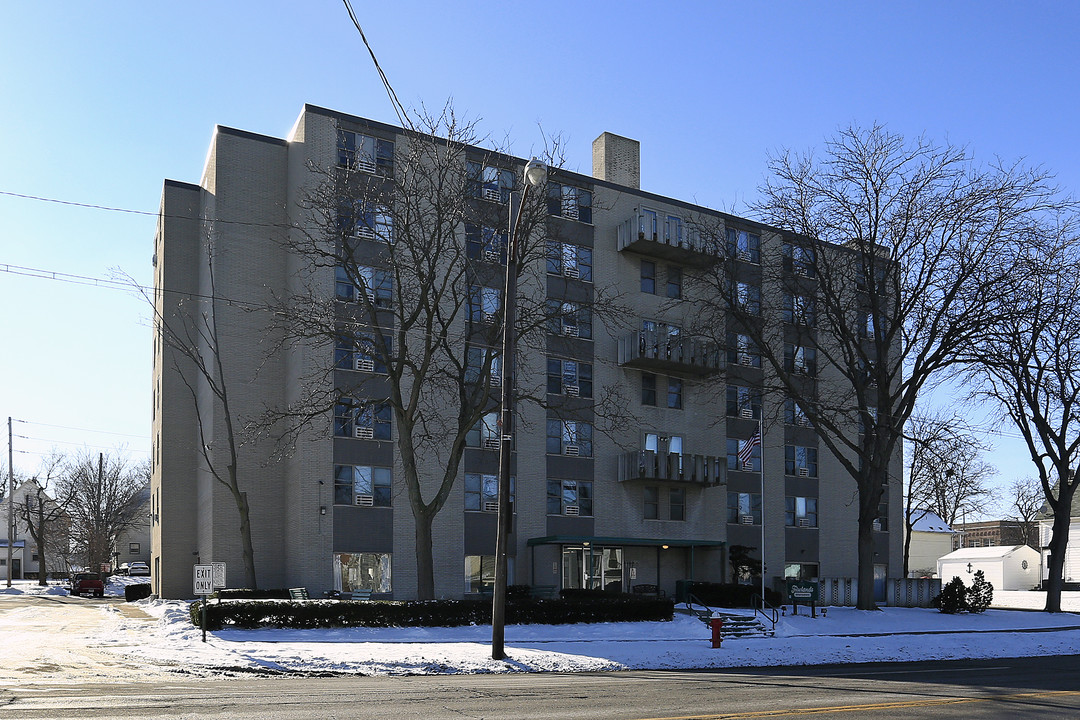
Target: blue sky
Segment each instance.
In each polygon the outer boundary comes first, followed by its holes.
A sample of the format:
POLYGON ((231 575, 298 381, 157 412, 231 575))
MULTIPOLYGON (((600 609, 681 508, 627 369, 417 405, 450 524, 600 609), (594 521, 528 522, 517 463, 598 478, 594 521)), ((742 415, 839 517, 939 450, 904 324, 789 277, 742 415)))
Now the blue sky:
MULTIPOLYGON (((822 3, 636 2, 398 2, 354 4, 368 37, 403 103, 437 108, 451 98, 458 113, 477 119, 481 133, 527 157, 555 133, 565 138, 570 169, 591 172, 591 140, 606 130, 642 141, 642 188, 737 213, 756 194, 770 150, 815 148, 841 124, 885 122, 893 131, 966 145, 982 161, 1021 159, 1050 168, 1070 191, 1080 190, 1077 83, 1079 4, 1001 2, 822 3)), ((141 211, 146 215, 65 206, 0 194, 0 378, 0 418, 16 417, 16 466, 32 472, 48 448, 97 450, 125 443, 135 456, 149 450, 151 346, 148 311, 131 292, 23 275, 16 267, 105 279, 118 267, 143 283, 150 283, 154 218, 164 178, 197 182, 215 123, 280 137, 286 134, 305 102, 396 123, 369 58, 340 1, 312 2, 9 3, 0 26, 0 191, 141 211)), ((995 436, 1003 482, 1030 472, 1016 444, 995 436)))

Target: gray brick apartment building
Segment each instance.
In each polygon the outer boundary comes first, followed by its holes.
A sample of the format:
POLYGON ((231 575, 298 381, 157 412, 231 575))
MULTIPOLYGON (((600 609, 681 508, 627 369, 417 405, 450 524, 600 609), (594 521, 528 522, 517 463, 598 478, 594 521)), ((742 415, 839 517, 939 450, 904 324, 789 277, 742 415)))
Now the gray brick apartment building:
MULTIPOLYGON (((771 278, 794 274, 812 295, 814 279, 790 253, 790 239, 758 223, 640 190, 639 144, 605 132, 593 145, 593 176, 553 169, 546 184, 548 252, 535 258, 521 292, 545 307, 579 308, 546 322, 539 342, 520 347, 515 383, 541 391, 517 408, 511 584, 620 589, 651 583, 672 594, 678 580, 729 581, 728 549, 743 544, 759 556, 764 523, 766 578, 855 577, 858 508, 854 483, 784 394, 768 391, 768 371, 745 338, 732 328, 702 328, 694 303, 707 301, 695 277, 727 255, 737 279, 754 285, 757 302, 779 308, 783 291, 771 278), (621 398, 622 422, 612 423, 594 406, 602 395, 621 398), (618 296, 618 312, 583 311, 600 297, 618 296), (746 445, 760 425, 764 430, 760 448, 746 445), (708 242, 704 228, 724 241, 708 242)), ((158 320, 155 339, 151 565, 154 591, 165 597, 191 597, 194 562, 226 561, 230 587, 244 584, 236 502, 208 468, 228 465, 227 420, 242 433, 236 469, 250 508, 252 543, 260 587, 307 587, 313 596, 332 590, 370 589, 377 597, 407 599, 417 596, 415 534, 392 414, 379 402, 362 408, 336 403, 286 448, 274 433, 248 433, 251 420, 310 396, 319 377, 326 391, 347 386, 377 399, 389 393, 384 364, 362 347, 326 341, 285 342, 271 310, 282 299, 314 287, 351 322, 357 302, 390 327, 394 305, 408 302, 379 267, 378 249, 390 221, 373 211, 349 217, 355 249, 375 258, 364 287, 330 267, 308 268, 285 241, 311 229, 313 168, 346 168, 354 176, 388 177, 409 139, 400 128, 308 105, 285 140, 217 127, 199 184, 165 181, 155 246, 155 280, 160 318, 185 314, 206 331, 189 339, 205 352, 216 342, 228 388, 231 419, 192 363, 172 347, 158 320)), ((494 488, 499 430, 486 414, 468 436, 457 480, 432 526, 436 597, 459 597, 482 591, 492 580, 496 527, 494 488)), ((470 147, 463 149, 476 195, 467 201, 505 218, 507 192, 521 183, 523 160, 470 147)), ((461 281, 502 287, 499 233, 465 223, 459 239, 470 268, 461 281)), ((878 577, 899 573, 901 486, 892 481, 874 533, 878 577)), ((462 315, 461 328, 490 321, 486 299, 469 290, 478 305, 462 315)), ((426 493, 432 493, 439 473, 437 451, 420 467, 426 493)), ((807 382, 830 383, 830 369, 811 363, 807 382)))

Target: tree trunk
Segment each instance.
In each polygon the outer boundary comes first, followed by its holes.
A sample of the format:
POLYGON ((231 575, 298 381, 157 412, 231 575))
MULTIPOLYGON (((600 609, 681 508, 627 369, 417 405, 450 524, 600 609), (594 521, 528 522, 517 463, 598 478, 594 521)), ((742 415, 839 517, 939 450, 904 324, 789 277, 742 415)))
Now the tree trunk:
POLYGON ((877 608, 874 598, 874 559, 873 522, 874 518, 871 514, 861 513, 859 520, 858 547, 857 610, 876 610, 877 608))
POLYGON ((240 492, 238 506, 240 520, 240 530, 242 541, 242 548, 245 578, 245 586, 251 589, 258 589, 255 569, 253 545, 251 537, 250 514, 246 492, 240 492))
POLYGON ((417 576, 417 600, 435 600, 435 593, 432 538, 432 516, 426 512, 414 513, 416 570, 417 576))
POLYGON ((1075 487, 1068 482, 1069 473, 1062 473, 1063 478, 1059 485, 1058 504, 1055 511, 1051 538, 1049 544, 1050 551, 1045 612, 1061 613, 1061 595, 1064 584, 1064 572, 1065 556, 1070 528, 1072 503, 1075 487))

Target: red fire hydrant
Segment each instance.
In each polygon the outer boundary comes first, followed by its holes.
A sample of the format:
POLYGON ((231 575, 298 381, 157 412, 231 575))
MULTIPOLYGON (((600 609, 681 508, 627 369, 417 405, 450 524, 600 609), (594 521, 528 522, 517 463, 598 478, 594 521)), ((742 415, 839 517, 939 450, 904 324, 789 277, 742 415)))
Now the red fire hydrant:
POLYGON ((712 648, 721 648, 722 637, 721 633, 722 629, 722 619, 718 613, 714 613, 710 619, 710 626, 712 633, 712 648))

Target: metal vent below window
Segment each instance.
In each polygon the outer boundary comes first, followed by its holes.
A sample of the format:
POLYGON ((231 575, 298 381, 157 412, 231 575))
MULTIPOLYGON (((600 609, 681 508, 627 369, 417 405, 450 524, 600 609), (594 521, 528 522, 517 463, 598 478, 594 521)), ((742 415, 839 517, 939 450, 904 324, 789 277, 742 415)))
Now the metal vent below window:
POLYGON ((565 394, 572 397, 578 397, 580 391, 579 386, 575 385, 568 385, 565 389, 565 394))
POLYGON ((483 199, 496 202, 501 202, 501 192, 499 188, 484 188, 483 193, 483 199))
POLYGON ((355 437, 359 439, 373 439, 373 428, 369 427, 355 427, 355 437))
POLYGON ((374 361, 369 358, 357 358, 355 361, 355 369, 359 371, 370 372, 374 372, 374 361))
POLYGON ((797 518, 798 527, 802 528, 806 528, 811 527, 809 518, 803 517, 797 518))
POLYGON ((571 337, 578 337, 579 333, 577 326, 563 326, 563 335, 571 337))
POLYGON ((501 446, 501 442, 499 438, 495 437, 489 437, 484 439, 484 445, 486 449, 498 450, 501 446))
POLYGON ((356 495, 356 503, 358 506, 371 507, 373 506, 373 501, 374 499, 372 495, 356 495))
POLYGON ((803 477, 808 477, 808 468, 804 467, 799 467, 797 471, 798 476, 803 477))
POLYGON ((578 456, 580 451, 579 447, 575 445, 567 445, 564 449, 564 454, 568 456, 578 456))
POLYGON ((579 506, 565 506, 565 515, 570 516, 579 516, 579 506))
POLYGON ((487 512, 497 512, 499 505, 497 501, 488 501, 484 503, 484 510, 487 512))
POLYGON ((751 419, 753 418, 753 410, 749 408, 745 408, 741 410, 740 414, 742 418, 751 419))
POLYGON ((563 271, 564 276, 570 278, 579 278, 579 269, 572 267, 565 267, 563 271))
POLYGON ((754 524, 754 519, 753 515, 740 515, 740 524, 754 524))

